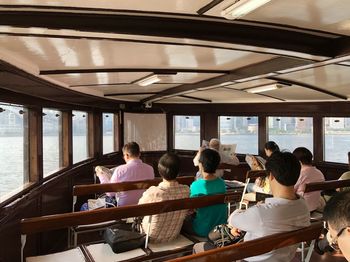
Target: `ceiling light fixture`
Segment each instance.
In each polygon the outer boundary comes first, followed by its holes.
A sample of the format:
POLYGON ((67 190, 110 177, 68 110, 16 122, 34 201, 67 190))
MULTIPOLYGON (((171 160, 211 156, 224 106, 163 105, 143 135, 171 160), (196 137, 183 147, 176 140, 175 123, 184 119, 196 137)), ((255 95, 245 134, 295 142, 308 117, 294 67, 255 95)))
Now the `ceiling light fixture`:
POLYGON ((157 82, 161 81, 161 80, 158 75, 154 74, 155 75, 151 75, 144 78, 136 82, 138 85, 143 86, 147 86, 157 82))
POLYGON ((246 15, 256 9, 267 3, 272 0, 236 0, 233 4, 221 12, 221 15, 227 19, 231 20, 240 18, 241 17, 246 15))
POLYGON ((260 93, 273 90, 278 89, 283 87, 283 85, 281 84, 276 83, 274 84, 266 85, 250 88, 243 90, 250 93, 260 93))

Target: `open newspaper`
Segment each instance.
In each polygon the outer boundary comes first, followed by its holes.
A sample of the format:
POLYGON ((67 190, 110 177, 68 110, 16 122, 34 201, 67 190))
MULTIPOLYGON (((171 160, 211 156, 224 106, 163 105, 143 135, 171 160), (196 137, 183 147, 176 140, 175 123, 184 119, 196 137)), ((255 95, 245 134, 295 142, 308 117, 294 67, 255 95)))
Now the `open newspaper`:
POLYGON ((237 144, 221 144, 220 151, 221 153, 226 155, 231 158, 235 155, 237 144))
POLYGON ((104 180, 110 181, 111 178, 113 173, 110 169, 103 166, 96 166, 95 171, 97 176, 99 177, 103 177, 107 178, 104 180))

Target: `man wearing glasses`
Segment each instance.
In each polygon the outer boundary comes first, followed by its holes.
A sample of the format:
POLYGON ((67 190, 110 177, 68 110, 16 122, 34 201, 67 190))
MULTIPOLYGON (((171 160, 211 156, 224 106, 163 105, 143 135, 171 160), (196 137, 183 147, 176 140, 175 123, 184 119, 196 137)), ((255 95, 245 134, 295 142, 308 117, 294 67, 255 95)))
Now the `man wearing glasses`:
POLYGON ((346 191, 337 194, 328 201, 323 213, 323 216, 328 225, 329 235, 329 244, 333 249, 337 250, 341 250, 345 258, 350 262, 350 191, 346 191))

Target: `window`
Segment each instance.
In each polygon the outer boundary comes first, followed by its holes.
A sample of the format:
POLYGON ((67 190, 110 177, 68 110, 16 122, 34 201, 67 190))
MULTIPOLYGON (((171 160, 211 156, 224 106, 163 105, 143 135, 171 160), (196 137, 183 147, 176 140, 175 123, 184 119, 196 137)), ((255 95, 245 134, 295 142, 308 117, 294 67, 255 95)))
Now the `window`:
POLYGON ((62 165, 62 139, 61 135, 62 129, 62 115, 60 111, 53 110, 49 109, 43 109, 43 173, 45 177, 51 173, 58 170, 62 165))
POLYGON ((166 114, 144 114, 128 113, 124 113, 124 143, 130 142, 134 141, 138 143, 141 151, 167 151, 166 120, 166 114))
POLYGON ((114 146, 114 114, 110 113, 104 113, 102 114, 103 130, 103 154, 105 154, 110 153, 115 151, 114 146))
POLYGON ((324 132, 325 136, 324 141, 324 151, 325 161, 345 163, 348 163, 348 158, 347 154, 350 150, 350 118, 332 117, 325 117, 324 120, 324 132))
POLYGON ((281 150, 288 150, 292 153, 296 147, 304 147, 308 148, 313 153, 313 119, 310 117, 268 117, 268 140, 276 142, 279 146, 281 150))
POLYGON ((193 150, 198 150, 200 146, 200 116, 185 116, 179 115, 174 117, 174 149, 193 150))
POLYGON ((27 119, 28 113, 23 107, 4 104, 0 104, 0 201, 4 200, 7 198, 23 189, 23 187, 28 181, 27 167, 28 159, 27 147, 28 143, 26 134, 27 132, 27 119))
POLYGON ((238 153, 243 153, 258 154, 258 117, 254 116, 242 116, 238 117, 228 116, 219 116, 219 137, 222 144, 237 144, 236 151, 238 153))
POLYGON ((87 120, 88 116, 87 112, 77 111, 73 111, 73 118, 72 122, 73 128, 73 163, 76 163, 80 161, 84 160, 88 158, 88 136, 87 127, 88 129, 87 120))

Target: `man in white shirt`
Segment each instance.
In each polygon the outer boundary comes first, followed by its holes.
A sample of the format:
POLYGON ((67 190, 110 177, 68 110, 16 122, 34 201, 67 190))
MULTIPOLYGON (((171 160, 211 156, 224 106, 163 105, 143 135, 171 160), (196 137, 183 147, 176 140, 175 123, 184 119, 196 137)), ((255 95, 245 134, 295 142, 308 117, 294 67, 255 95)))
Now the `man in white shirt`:
MULTIPOLYGON (((236 156, 237 155, 232 155, 232 157, 227 156, 227 155, 220 152, 220 148, 221 144, 219 140, 215 138, 212 138, 209 143, 209 148, 215 150, 219 153, 220 157, 220 164, 223 163, 233 165, 239 165, 240 162, 236 156)), ((197 153, 194 159, 193 160, 194 166, 199 166, 199 163, 200 153, 207 147, 203 146, 202 146, 197 153)), ((215 173, 216 176, 218 177, 222 177, 224 173, 224 170, 222 169, 217 169, 215 173)))
MULTIPOLYGON (((273 197, 265 199, 265 203, 254 206, 244 211, 238 210, 232 213, 228 220, 229 224, 233 226, 231 233, 237 235, 242 231, 246 232, 244 241, 250 240, 277 233, 285 232, 299 229, 310 225, 310 215, 305 200, 296 195, 294 190, 294 186, 299 177, 300 171, 300 166, 299 162, 294 155, 288 152, 277 152, 268 159, 266 165, 266 169, 269 173, 269 181, 273 197)), ((297 246, 295 245, 283 248, 258 256, 244 259, 247 261, 267 261, 272 262, 283 261, 291 261, 295 255, 297 246)))
MULTIPOLYGON (((244 241, 248 241, 277 233, 286 232, 299 229, 310 225, 310 217, 308 209, 304 199, 296 195, 294 189, 294 185, 298 180, 300 172, 300 164, 294 155, 288 152, 276 152, 266 161, 266 169, 269 173, 268 177, 273 197, 265 199, 265 203, 254 206, 245 210, 237 210, 232 213, 227 222, 233 227, 231 231, 232 235, 239 236, 243 231, 245 232, 244 241)), ((253 257, 245 258, 245 261, 258 261, 281 262, 291 261, 295 255, 297 247, 298 246, 295 245, 275 250, 265 254, 253 257)), ((212 248, 207 244, 200 243, 195 245, 194 250, 195 253, 212 248)))

